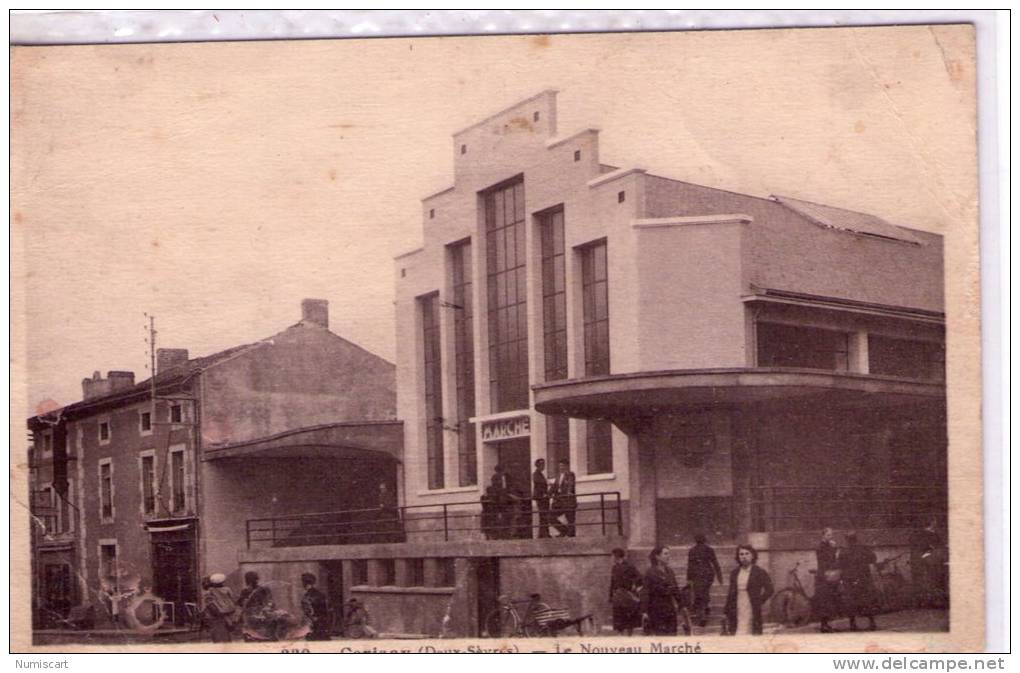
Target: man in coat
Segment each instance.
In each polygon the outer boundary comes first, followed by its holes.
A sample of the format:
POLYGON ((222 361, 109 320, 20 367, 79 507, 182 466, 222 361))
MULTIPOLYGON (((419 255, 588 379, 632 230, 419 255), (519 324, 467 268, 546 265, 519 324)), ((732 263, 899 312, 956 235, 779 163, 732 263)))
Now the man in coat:
POLYGON ((302 576, 302 584, 305 590, 302 600, 302 609, 311 626, 311 630, 305 638, 310 641, 330 640, 330 620, 326 596, 315 587, 316 581, 315 574, 305 573, 302 576))
POLYGON ((559 462, 558 476, 552 490, 552 509, 553 525, 562 537, 576 537, 576 525, 575 527, 577 505, 576 492, 576 479, 574 473, 569 470, 569 460, 562 458, 559 462), (566 521, 565 525, 559 520, 562 516, 566 521))
POLYGON ((708 545, 706 536, 698 533, 695 537, 695 545, 688 551, 687 579, 693 589, 693 608, 695 621, 702 627, 706 626, 709 607, 710 591, 713 581, 723 584, 721 569, 714 550, 708 545))
POLYGON ((543 458, 535 461, 535 470, 533 474, 532 495, 538 511, 539 519, 538 538, 549 538, 549 514, 550 510, 549 489, 547 479, 544 473, 546 462, 543 458))
POLYGON ((494 468, 494 472, 490 480, 491 494, 493 499, 492 509, 496 523, 494 534, 495 539, 508 539, 514 537, 514 512, 512 496, 513 483, 510 476, 501 464, 497 464, 494 468))

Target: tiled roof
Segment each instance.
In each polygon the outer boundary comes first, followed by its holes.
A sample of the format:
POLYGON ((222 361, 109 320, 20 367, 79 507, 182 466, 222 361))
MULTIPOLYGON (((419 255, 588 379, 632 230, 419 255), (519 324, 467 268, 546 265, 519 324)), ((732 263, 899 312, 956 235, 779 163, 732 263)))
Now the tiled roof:
POLYGON ((823 227, 847 231, 859 234, 901 241, 919 245, 923 242, 908 229, 890 223, 878 217, 872 215, 783 196, 773 195, 771 198, 782 205, 823 227))

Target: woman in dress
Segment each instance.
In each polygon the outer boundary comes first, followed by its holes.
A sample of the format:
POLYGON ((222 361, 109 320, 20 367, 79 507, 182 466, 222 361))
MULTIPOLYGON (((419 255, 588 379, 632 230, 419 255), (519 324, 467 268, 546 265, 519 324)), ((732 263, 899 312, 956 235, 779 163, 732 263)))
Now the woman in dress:
POLYGON ((761 635, 763 631, 762 606, 772 595, 774 591, 773 584, 767 572, 756 565, 757 553, 751 545, 738 545, 736 552, 736 560, 739 566, 731 572, 728 595, 725 610, 728 628, 727 633, 731 635, 761 635))
POLYGON ((856 616, 868 617, 869 622, 868 630, 877 630, 875 615, 878 610, 878 601, 872 576, 872 572, 877 560, 874 551, 860 543, 856 534, 851 532, 846 535, 847 548, 840 554, 839 560, 842 571, 842 581, 845 592, 844 603, 849 617, 850 631, 857 631, 856 616))
POLYGON ((613 562, 610 589, 610 602, 612 606, 613 628, 615 632, 625 635, 632 635, 634 629, 641 625, 641 605, 639 593, 641 582, 641 576, 637 569, 627 560, 625 551, 619 547, 612 550, 613 562))
POLYGON ((649 556, 650 566, 644 577, 641 595, 641 611, 646 635, 677 635, 678 600, 682 597, 673 571, 668 564, 670 550, 666 547, 654 547, 649 556))

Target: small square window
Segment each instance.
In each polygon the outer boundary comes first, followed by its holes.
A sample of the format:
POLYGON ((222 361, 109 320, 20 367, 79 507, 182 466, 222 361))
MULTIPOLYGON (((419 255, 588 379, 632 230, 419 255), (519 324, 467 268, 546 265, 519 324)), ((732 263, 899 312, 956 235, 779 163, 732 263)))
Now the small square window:
POLYGON ((434 209, 430 209, 429 212, 429 217, 430 219, 434 219, 435 215, 435 211, 434 209))
POLYGON ((626 196, 626 195, 625 191, 622 191, 618 192, 618 203, 622 203, 625 202, 626 196))
POLYGON ((537 111, 536 110, 533 114, 533 121, 537 122, 540 118, 540 113, 537 111))
POLYGON ((580 161, 581 155, 581 151, 579 150, 575 150, 574 153, 574 160, 575 162, 580 161))
POLYGON ((170 423, 181 423, 183 415, 182 412, 182 406, 179 404, 175 404, 170 407, 170 423))
POLYGON ((402 278, 405 277, 406 277, 406 268, 401 268, 401 269, 400 273, 402 278))
POLYGON ((466 154, 467 148, 466 144, 462 144, 460 147, 460 152, 462 155, 466 154))

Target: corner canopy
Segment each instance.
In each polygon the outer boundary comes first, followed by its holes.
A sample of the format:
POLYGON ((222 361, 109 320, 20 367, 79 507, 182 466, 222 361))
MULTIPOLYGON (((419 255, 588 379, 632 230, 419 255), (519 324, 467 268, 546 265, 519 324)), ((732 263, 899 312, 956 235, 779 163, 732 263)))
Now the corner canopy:
POLYGON ((262 438, 214 446, 206 446, 203 451, 202 461, 209 461, 243 457, 262 458, 346 458, 369 454, 399 462, 402 458, 403 440, 402 421, 352 421, 294 429, 262 438))
POLYGON ((876 375, 787 368, 734 368, 725 369, 677 370, 623 374, 556 381, 533 386, 536 410, 543 414, 569 416, 574 418, 622 420, 707 406, 805 400, 815 405, 822 396, 825 404, 846 405, 871 401, 886 404, 915 404, 921 402, 944 402, 946 389, 943 383, 876 375))

